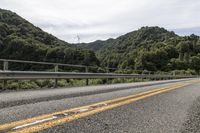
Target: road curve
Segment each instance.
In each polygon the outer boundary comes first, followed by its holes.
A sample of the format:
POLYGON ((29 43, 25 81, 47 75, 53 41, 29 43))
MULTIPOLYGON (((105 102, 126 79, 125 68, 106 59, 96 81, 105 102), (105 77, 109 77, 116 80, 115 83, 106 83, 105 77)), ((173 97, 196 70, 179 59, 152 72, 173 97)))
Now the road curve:
POLYGON ((192 132, 199 131, 199 121, 200 115, 198 117, 200 104, 200 90, 199 88, 200 84, 199 80, 195 79, 195 83, 191 78, 186 80, 159 81, 140 83, 124 84, 99 87, 81 87, 73 89, 58 89, 56 94, 56 90, 43 90, 41 95, 36 95, 40 91, 26 91, 2 93, 0 95, 0 104, 8 104, 8 106, 2 106, 0 110, 0 131, 21 131, 25 126, 26 131, 30 132, 34 130, 26 130, 34 125, 38 129, 43 124, 50 121, 53 126, 48 127, 37 131, 42 132, 68 132, 73 133, 81 132, 85 133, 100 132, 157 132, 192 132), (19 101, 21 96, 22 101, 33 99, 33 102, 25 102, 21 104, 13 104, 13 101, 19 101), (53 121, 43 116, 53 114, 53 119, 56 117, 53 121), (72 97, 77 93, 84 90, 89 92, 89 94, 81 93, 72 97), (55 94, 57 96, 68 95, 68 97, 52 98, 55 94), (38 117, 39 116, 44 119, 36 121, 33 119, 38 117), (63 119, 69 119, 63 123, 56 124, 63 119), (43 96, 48 100, 34 100, 42 97, 43 96), (10 123, 11 127, 7 129, 1 130, 2 128, 9 125, 10 123), (61 112, 61 114, 54 114, 55 112, 61 112), (98 91, 102 89, 103 90, 109 89, 107 91, 98 91), (32 119, 31 121, 27 122, 28 118, 32 119), (25 123, 18 124, 25 120, 25 123), (43 95, 45 91, 48 95, 43 95), (70 97, 69 96, 70 93, 74 95, 70 97), (76 111, 72 109, 76 107, 76 111), (15 125, 12 127, 13 121, 15 125), (66 116, 62 113, 63 110, 66 116), (14 127, 17 130, 13 130, 14 127), (91 108, 84 108, 89 107, 91 108))
POLYGON ((154 81, 148 82, 129 83, 121 84, 108 85, 92 86, 80 87, 64 88, 50 89, 36 90, 20 91, 4 92, 0 93, 0 108, 16 106, 16 105, 20 105, 34 103, 45 101, 58 100, 68 98, 84 96, 88 95, 92 95, 96 94, 112 92, 121 90, 125 90, 129 89, 155 85, 171 83, 185 81, 190 80, 192 79, 178 79, 176 80, 154 81))

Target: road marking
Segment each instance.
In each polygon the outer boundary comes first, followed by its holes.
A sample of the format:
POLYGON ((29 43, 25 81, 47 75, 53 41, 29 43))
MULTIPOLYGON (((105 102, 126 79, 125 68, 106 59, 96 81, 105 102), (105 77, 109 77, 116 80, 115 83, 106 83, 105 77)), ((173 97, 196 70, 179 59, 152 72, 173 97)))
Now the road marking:
POLYGON ((79 112, 84 112, 89 110, 89 108, 82 108, 84 109, 80 109, 79 112))
POLYGON ((30 123, 25 124, 20 126, 18 126, 12 129, 14 130, 19 129, 30 126, 38 124, 52 120, 57 118, 58 117, 54 116, 53 117, 45 119, 40 120, 30 123))
MULTIPOLYGON (((13 122, 1 125, 0 126, 0 131, 11 128, 13 128, 19 125, 23 125, 24 124, 33 122, 39 120, 45 119, 50 117, 53 116, 63 113, 65 113, 79 109, 80 111, 80 109, 89 107, 90 105, 89 106, 85 106, 72 109, 62 111, 54 113, 44 115, 31 118, 23 120, 13 122)), ((123 99, 128 98, 130 98, 134 96, 139 96, 144 94, 149 93, 163 89, 165 89, 169 87, 170 86, 161 88, 148 91, 133 95, 122 97, 116 99, 108 100, 106 104, 105 101, 97 103, 98 104, 94 104, 91 106, 98 106, 102 104, 104 104, 104 105, 112 102, 116 102, 123 99)))
POLYGON ((162 93, 166 92, 183 87, 196 82, 184 82, 186 83, 182 83, 157 89, 152 90, 132 95, 119 98, 101 102, 94 104, 86 106, 66 110, 59 112, 54 113, 40 116, 36 117, 9 123, 1 125, 0 126, 0 131, 7 131, 21 133, 32 132, 36 132, 49 128, 74 120, 87 116, 101 112, 110 109, 127 104, 152 96, 162 93), (56 118, 52 120, 41 122, 41 121, 52 117, 56 115, 56 118), (11 129, 16 129, 16 127, 21 127, 26 124, 26 128, 18 129, 20 130, 13 130, 11 129), (40 123, 36 123, 37 122, 35 121, 40 121, 40 123), (30 125, 28 124, 33 123, 34 123, 34 124, 30 125), (38 124, 36 126, 35 123, 38 124))

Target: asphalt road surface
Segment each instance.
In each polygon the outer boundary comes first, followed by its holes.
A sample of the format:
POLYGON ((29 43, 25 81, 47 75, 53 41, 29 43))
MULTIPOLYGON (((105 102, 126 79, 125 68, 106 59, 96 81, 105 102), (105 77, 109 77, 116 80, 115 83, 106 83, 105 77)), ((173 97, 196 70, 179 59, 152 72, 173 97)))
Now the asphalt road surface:
POLYGON ((200 79, 185 79, 183 80, 174 80, 158 81, 134 83, 96 86, 70 88, 21 91, 3 92, 0 93, 0 132, 24 132, 65 133, 120 133, 147 132, 158 133, 162 132, 166 133, 181 132, 193 132, 195 133, 200 132, 200 79))

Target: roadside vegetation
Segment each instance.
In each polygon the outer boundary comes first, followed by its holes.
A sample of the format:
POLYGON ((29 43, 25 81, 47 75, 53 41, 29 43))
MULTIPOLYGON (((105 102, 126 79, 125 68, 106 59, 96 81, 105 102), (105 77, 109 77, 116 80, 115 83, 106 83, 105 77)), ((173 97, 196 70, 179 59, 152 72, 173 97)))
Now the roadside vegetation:
MULTIPOLYGON (((91 43, 71 44, 61 40, 50 34, 43 31, 15 13, 7 10, 0 9, 0 59, 11 59, 33 61, 50 62, 68 64, 76 64, 96 67, 96 69, 90 69, 90 72, 95 72, 103 73, 109 71, 105 68, 116 68, 116 69, 108 72, 123 73, 129 74, 133 73, 140 74, 158 74, 195 75, 200 74, 200 40, 199 36, 193 34, 189 36, 178 36, 172 31, 167 31, 166 29, 158 27, 143 27, 138 30, 128 33, 115 39, 109 39, 105 41, 96 41, 91 43)), ((38 80, 20 81, 15 80, 11 81, 8 81, 7 89, 27 89, 46 88, 50 88, 54 86, 54 80, 38 80)), ((9 70, 28 71, 55 71, 54 66, 29 64, 9 63, 9 70)), ((106 79, 90 79, 90 85, 118 83, 133 82, 141 81, 141 79, 112 79, 107 81, 106 79)), ((59 80, 58 87, 62 87, 81 86, 85 85, 85 80, 75 80, 72 79, 68 80, 59 80)), ((86 72, 85 68, 59 67, 59 71, 68 72, 86 72)), ((0 62, 0 70, 3 70, 2 62, 0 62)), ((2 81, 0 81, 0 88, 2 88, 2 81)), ((144 79, 148 81, 153 79, 144 79)))
POLYGON ((199 36, 193 34, 189 36, 184 36, 184 37, 176 35, 173 31, 167 31, 166 29, 158 27, 142 27, 141 29, 134 31, 119 37, 115 39, 109 39, 105 41, 97 41, 92 43, 86 44, 79 44, 78 47, 93 50, 96 52, 98 59, 102 62, 100 66, 106 66, 114 68, 123 69, 128 69, 136 71, 141 71, 146 70, 155 72, 159 71, 168 72, 176 70, 182 70, 186 71, 190 70, 195 71, 196 74, 199 74, 200 68, 200 40, 199 36))
MULTIPOLYGON (((18 90, 35 89, 39 89, 44 88, 42 89, 49 88, 54 88, 55 80, 11 80, 7 81, 7 85, 8 84, 6 89, 11 90, 18 90)), ((98 79, 89 79, 89 86, 94 85, 108 84, 121 83, 139 82, 142 81, 148 81, 151 79, 140 79, 137 78, 133 79, 98 79)), ((58 80, 58 85, 57 83, 58 88, 68 87, 72 87, 85 86, 86 84, 86 80, 84 79, 79 80, 75 79, 60 79, 62 80, 58 80)), ((1 81, 0 84, 0 90, 4 89, 3 88, 3 81, 1 81)))

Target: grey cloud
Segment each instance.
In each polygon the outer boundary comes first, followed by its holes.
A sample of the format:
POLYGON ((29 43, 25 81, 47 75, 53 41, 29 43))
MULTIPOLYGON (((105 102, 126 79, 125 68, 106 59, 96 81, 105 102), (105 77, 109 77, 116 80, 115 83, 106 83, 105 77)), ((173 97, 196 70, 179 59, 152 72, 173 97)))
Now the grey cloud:
POLYGON ((183 35, 189 35, 193 34, 200 35, 200 27, 191 27, 193 28, 189 28, 175 29, 171 29, 174 30, 177 34, 185 36, 183 35))
POLYGON ((182 1, 184 0, 103 0, 99 1, 93 0, 50 0, 0 0, 0 8, 4 8, 18 13, 18 14, 42 29, 68 42, 76 42, 76 35, 79 34, 83 42, 89 42, 94 41, 98 39, 107 39, 111 37, 114 38, 120 35, 130 31, 135 30, 142 26, 155 26, 155 25, 167 28, 168 29, 175 29, 175 32, 182 35, 187 35, 192 33, 199 34, 200 28, 200 19, 198 16, 200 13, 200 1, 198 0, 182 1))

